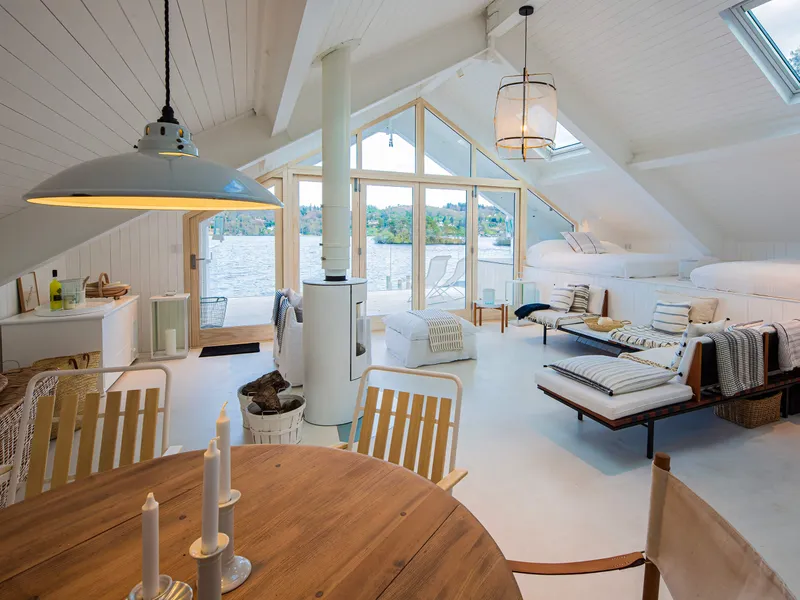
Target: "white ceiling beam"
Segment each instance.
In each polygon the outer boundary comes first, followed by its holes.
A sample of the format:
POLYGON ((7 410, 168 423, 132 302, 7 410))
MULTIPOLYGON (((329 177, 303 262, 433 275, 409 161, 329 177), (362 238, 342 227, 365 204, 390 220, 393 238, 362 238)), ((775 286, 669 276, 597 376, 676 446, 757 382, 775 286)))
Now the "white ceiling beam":
POLYGON ((675 140, 663 140, 654 148, 637 151, 629 165, 638 170, 656 169, 712 160, 720 160, 745 151, 757 152, 759 145, 768 144, 778 139, 791 136, 800 135, 800 118, 792 118, 755 122, 745 121, 733 128, 718 129, 694 133, 691 137, 685 137, 675 140))
MULTIPOLYGON (((718 254, 722 251, 723 235, 708 215, 704 215, 685 190, 679 190, 669 181, 664 180, 656 171, 641 171, 631 167, 633 155, 629 142, 622 134, 622 130, 609 115, 603 112, 592 99, 591 90, 586 90, 569 77, 541 53, 532 52, 527 61, 534 71, 553 73, 558 91, 559 121, 610 169, 618 173, 644 191, 652 200, 652 206, 659 218, 667 220, 676 225, 690 243, 706 254, 718 254)), ((521 69, 523 65, 511 61, 508 57, 513 56, 519 57, 519 38, 522 34, 519 28, 513 33, 495 41, 497 55, 515 69, 521 69)))
MULTIPOLYGON (((366 58, 353 65, 352 80, 352 107, 354 115, 366 111, 389 98, 404 96, 415 97, 419 94, 419 86, 438 74, 475 56, 486 50, 484 17, 477 15, 449 24, 378 55, 366 58)), ((321 126, 321 76, 315 69, 301 92, 288 128, 274 136, 272 121, 268 116, 251 114, 196 134, 194 138, 202 157, 237 168, 254 163, 290 144, 317 132, 321 126)))
POLYGON ((271 0, 265 5, 264 16, 261 31, 262 58, 257 77, 256 85, 258 90, 255 109, 257 114, 267 116, 272 122, 272 135, 277 135, 287 128, 303 86, 307 79, 328 25, 336 3, 329 0, 294 0, 290 3, 283 0, 271 0))

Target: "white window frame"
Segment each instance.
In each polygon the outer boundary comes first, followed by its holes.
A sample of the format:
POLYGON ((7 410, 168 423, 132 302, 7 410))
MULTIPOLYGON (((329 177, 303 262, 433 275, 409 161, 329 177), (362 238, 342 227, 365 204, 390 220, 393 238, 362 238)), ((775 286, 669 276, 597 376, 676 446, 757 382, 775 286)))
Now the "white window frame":
POLYGON ((769 36, 754 19, 748 11, 770 1, 771 0, 746 0, 728 9, 723 10, 720 14, 731 30, 787 104, 800 104, 800 81, 792 68, 787 62, 781 51, 777 48, 769 36))

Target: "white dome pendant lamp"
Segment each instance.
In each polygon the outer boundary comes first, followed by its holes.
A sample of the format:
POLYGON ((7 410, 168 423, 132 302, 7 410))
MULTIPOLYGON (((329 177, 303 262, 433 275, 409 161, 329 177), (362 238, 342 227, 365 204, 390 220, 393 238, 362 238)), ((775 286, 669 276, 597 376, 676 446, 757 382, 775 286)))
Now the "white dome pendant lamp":
POLYGON ((72 207, 157 210, 203 211, 208 210, 269 210, 282 208, 282 203, 258 182, 235 169, 198 158, 198 151, 187 128, 177 121, 170 103, 169 36, 169 0, 165 0, 165 105, 157 122, 146 125, 143 136, 135 147, 138 151, 93 160, 71 167, 51 177, 30 190, 24 197, 28 203, 72 207))
POLYGON ((502 77, 497 95, 494 121, 496 148, 501 158, 511 160, 541 159, 547 156, 535 150, 553 145, 557 123, 557 94, 553 76, 547 73, 529 74, 527 68, 527 44, 528 38, 527 25, 528 17, 533 14, 534 8, 529 5, 523 5, 518 12, 525 19, 524 42, 524 67, 522 75, 517 75, 502 77))

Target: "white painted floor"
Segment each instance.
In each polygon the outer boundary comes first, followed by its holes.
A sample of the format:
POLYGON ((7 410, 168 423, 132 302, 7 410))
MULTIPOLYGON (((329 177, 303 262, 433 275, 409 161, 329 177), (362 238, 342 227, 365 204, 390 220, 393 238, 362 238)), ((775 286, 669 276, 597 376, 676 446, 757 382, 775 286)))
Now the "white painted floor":
MULTIPOLYGON (((644 549, 651 465, 645 456, 645 428, 613 432, 591 421, 578 422, 573 411, 544 396, 534 385, 534 373, 545 364, 563 357, 593 352, 564 334, 550 334, 547 346, 542 346, 539 327, 510 328, 501 336, 498 323, 486 323, 479 334, 480 359, 434 367, 460 376, 465 390, 457 463, 471 472, 457 487, 454 495, 475 514, 497 541, 507 558, 537 561, 562 561, 586 559, 644 549)), ((663 420, 656 425, 656 449, 672 454, 673 472, 735 525, 796 592, 800 594, 800 570, 795 569, 800 549, 800 462, 800 418, 796 417, 754 430, 746 430, 717 418, 708 410, 663 420)), ((188 359, 170 362, 175 378, 170 442, 191 449, 203 448, 214 433, 214 422, 223 401, 230 401, 232 419, 238 427, 240 420, 235 388, 273 368, 270 342, 257 354, 200 359, 194 350, 188 359)), ((619 599, 640 597, 642 568, 619 573, 574 577, 519 577, 525 599, 619 599)), ((336 429, 304 425, 304 443, 327 445, 337 441, 336 429)), ((386 353, 381 333, 373 336, 373 363, 396 364, 386 353)), ((119 382, 118 388, 143 386, 143 375, 131 374, 119 382)), ((234 443, 245 442, 243 429, 234 428, 234 443)))

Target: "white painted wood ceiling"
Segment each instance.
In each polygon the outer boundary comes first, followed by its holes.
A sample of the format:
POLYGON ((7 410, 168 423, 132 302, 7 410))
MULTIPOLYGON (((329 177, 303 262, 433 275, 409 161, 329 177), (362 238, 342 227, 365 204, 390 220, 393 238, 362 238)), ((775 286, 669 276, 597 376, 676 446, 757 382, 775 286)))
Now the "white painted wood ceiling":
MULTIPOLYGON (((163 0, 0 0, 0 218, 24 207, 21 195, 41 180, 80 161, 131 150, 146 124, 158 117, 164 101, 163 0)), ((196 133, 249 111, 253 102, 259 0, 171 0, 171 75, 172 103, 180 120, 196 133)))
POLYGON ((319 53, 338 44, 353 39, 361 39, 361 44, 352 54, 355 62, 368 55, 374 55, 441 27, 448 23, 483 11, 491 0, 329 0, 337 2, 328 27, 318 49, 319 53))
POLYGON ((734 0, 606 0, 598 3, 581 0, 551 0, 529 22, 529 43, 546 54, 551 61, 582 86, 609 116, 614 118, 635 150, 682 138, 693 139, 706 127, 734 126, 742 120, 758 120, 797 116, 799 107, 785 104, 719 16, 720 11, 734 4, 734 0))

